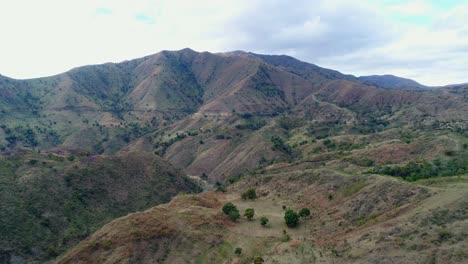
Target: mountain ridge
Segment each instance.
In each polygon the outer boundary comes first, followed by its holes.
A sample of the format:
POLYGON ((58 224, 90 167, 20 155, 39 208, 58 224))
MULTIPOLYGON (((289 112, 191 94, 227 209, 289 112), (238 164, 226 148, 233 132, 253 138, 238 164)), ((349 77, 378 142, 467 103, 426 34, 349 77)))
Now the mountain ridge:
MULTIPOLYGON (((157 56, 161 53, 185 52, 204 53, 234 56, 247 56, 259 58, 264 60, 275 61, 283 60, 290 61, 294 61, 294 63, 305 64, 312 67, 340 75, 353 80, 360 79, 367 81, 376 85, 381 85, 385 88, 405 88, 404 85, 409 85, 409 88, 424 88, 433 87, 423 85, 411 79, 397 76, 390 74, 372 75, 356 76, 349 74, 344 74, 338 71, 321 67, 315 64, 301 61, 289 55, 283 54, 282 55, 262 54, 239 50, 222 52, 211 53, 207 51, 199 52, 187 47, 179 50, 163 50, 159 52, 132 59, 127 59, 117 62, 108 62, 85 65, 73 67, 69 70, 48 76, 19 79, 13 78, 0 74, 1 77, 17 80, 30 80, 42 78, 52 77, 66 73, 83 67, 103 65, 109 65, 122 64, 134 61, 147 59, 154 56, 157 56), (391 78, 403 82, 407 82, 406 84, 390 85, 384 85, 380 84, 385 81, 369 81, 374 78, 391 78), (268 57, 274 58, 269 60, 268 57)), ((447 86, 453 86, 462 85, 464 84, 448 84, 447 86)))

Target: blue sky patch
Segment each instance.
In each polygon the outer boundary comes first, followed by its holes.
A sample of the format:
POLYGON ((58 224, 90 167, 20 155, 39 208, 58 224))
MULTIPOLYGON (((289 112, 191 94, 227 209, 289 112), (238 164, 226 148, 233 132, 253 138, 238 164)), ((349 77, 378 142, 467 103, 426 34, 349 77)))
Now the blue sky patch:
POLYGON ((108 15, 112 14, 112 10, 108 8, 102 7, 97 9, 96 10, 96 14, 99 15, 108 15))
POLYGON ((134 17, 136 20, 142 22, 146 24, 155 24, 155 19, 145 14, 141 13, 137 14, 135 14, 134 17))

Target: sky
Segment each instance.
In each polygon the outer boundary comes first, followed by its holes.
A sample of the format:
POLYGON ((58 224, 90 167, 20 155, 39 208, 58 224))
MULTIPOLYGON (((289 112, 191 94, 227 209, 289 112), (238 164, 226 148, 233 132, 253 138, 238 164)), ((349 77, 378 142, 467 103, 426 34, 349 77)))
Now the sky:
POLYGON ((176 50, 188 47, 197 51, 219 52, 241 50, 267 54, 285 54, 324 67, 355 75, 391 74, 416 80, 424 84, 433 86, 468 82, 468 0, 294 0, 199 0, 195 1, 181 0, 0 0, 0 74, 19 79, 42 77, 57 74, 79 66, 128 60, 156 53, 162 50, 176 50))

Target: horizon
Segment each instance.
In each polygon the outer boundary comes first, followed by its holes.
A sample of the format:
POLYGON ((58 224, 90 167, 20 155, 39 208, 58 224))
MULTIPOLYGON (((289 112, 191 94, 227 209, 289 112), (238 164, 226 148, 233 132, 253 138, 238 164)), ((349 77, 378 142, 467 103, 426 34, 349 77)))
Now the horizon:
POLYGON ((414 80, 426 86, 441 86, 468 82, 464 67, 468 61, 468 24, 464 21, 468 14, 468 3, 457 0, 440 2, 435 0, 361 1, 357 3, 349 0, 309 1, 298 2, 293 7, 286 1, 218 1, 206 0, 189 3, 182 1, 152 0, 132 1, 128 0, 112 1, 97 1, 87 0, 69 3, 57 0, 45 0, 37 3, 24 0, 0 2, 0 28, 6 37, 0 48, 0 74, 15 79, 30 79, 56 75, 77 67, 107 63, 115 63, 151 55, 163 50, 179 50, 185 47, 214 53, 241 50, 260 54, 287 55, 302 61, 356 76, 391 75, 414 80))

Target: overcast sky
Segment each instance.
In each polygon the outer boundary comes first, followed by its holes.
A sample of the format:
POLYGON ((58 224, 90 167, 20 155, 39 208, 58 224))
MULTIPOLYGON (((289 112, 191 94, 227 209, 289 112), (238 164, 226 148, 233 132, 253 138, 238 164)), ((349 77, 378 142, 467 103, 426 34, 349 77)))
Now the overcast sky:
POLYGON ((214 52, 240 50, 271 54, 285 54, 293 56, 301 60, 354 75, 391 74, 414 79, 424 84, 433 85, 468 82, 468 0, 364 0, 355 1, 339 0, 245 0, 196 0, 21 0, 0 0, 0 74, 15 78, 31 78, 57 74, 78 66, 131 59, 155 53, 161 50, 175 50, 189 47, 197 51, 207 51, 214 52))

